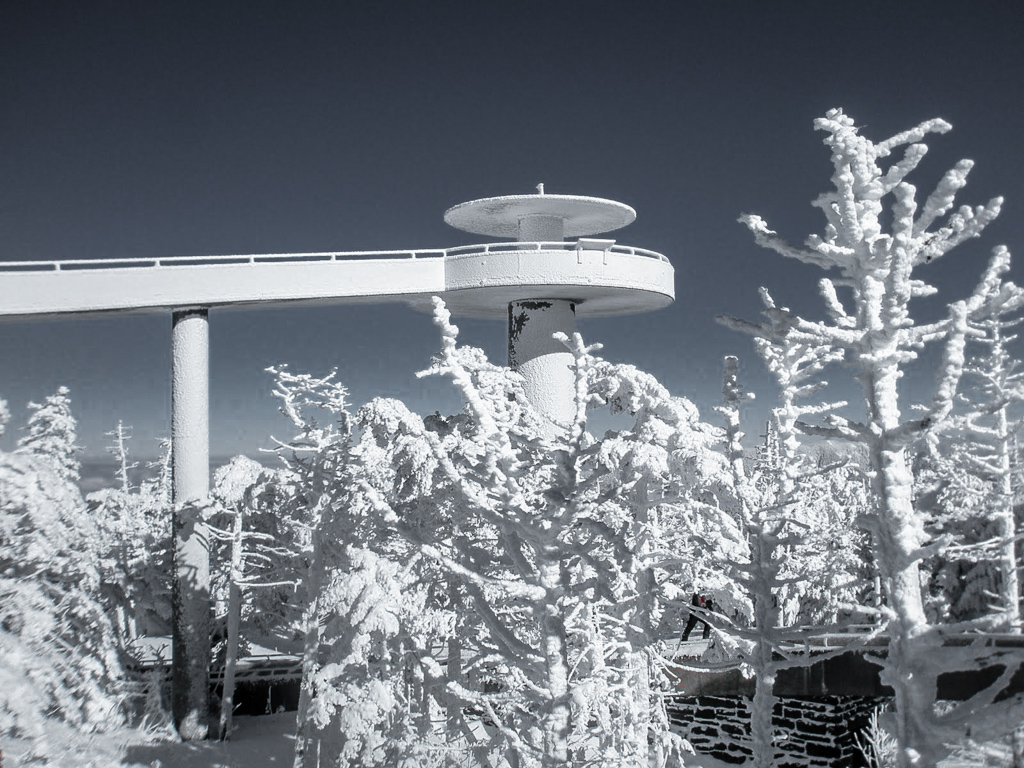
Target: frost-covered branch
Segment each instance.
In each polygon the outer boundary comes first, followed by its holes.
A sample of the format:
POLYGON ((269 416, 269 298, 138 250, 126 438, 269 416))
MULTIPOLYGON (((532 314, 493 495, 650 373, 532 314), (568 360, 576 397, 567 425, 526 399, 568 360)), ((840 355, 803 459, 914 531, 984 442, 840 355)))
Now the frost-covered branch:
POLYGON ((934 765, 943 752, 934 730, 934 688, 923 664, 930 651, 926 638, 929 626, 921 593, 920 562, 938 548, 927 543, 922 513, 915 509, 905 447, 950 418, 964 367, 966 340, 975 333, 970 322, 995 306, 1019 306, 1015 289, 1000 282, 1009 260, 1005 249, 997 249, 981 281, 969 298, 951 305, 946 319, 915 328, 910 308, 912 300, 935 290, 912 275, 914 270, 980 233, 998 215, 1002 201, 996 197, 983 206, 953 208, 955 195, 964 185, 972 163, 963 160, 948 172, 919 209, 915 187, 905 180, 926 154, 921 141, 928 133, 945 133, 951 126, 941 119, 930 120, 877 144, 862 136, 851 118, 837 108, 815 122, 832 156, 834 189, 814 201, 827 217, 823 234, 809 237, 805 248, 792 247, 755 215, 740 217, 758 243, 785 256, 839 272, 839 278, 818 284, 830 323, 778 316, 774 304, 768 306, 768 320, 760 325, 729 323, 771 343, 759 342, 759 350, 769 351, 784 338, 824 354, 842 349, 842 362, 851 367, 865 394, 866 413, 862 426, 829 413, 823 427, 799 426, 804 433, 855 440, 866 446, 875 507, 865 518, 892 621, 889 626, 890 648, 883 665, 883 679, 895 688, 897 705, 896 730, 901 747, 900 768, 908 768, 913 753, 920 754, 920 765, 934 765), (900 417, 898 383, 904 366, 914 360, 924 343, 943 343, 943 356, 935 390, 923 417, 904 421, 900 417), (885 168, 879 162, 907 143, 904 157, 885 168), (850 304, 841 301, 837 288, 849 291, 850 304))

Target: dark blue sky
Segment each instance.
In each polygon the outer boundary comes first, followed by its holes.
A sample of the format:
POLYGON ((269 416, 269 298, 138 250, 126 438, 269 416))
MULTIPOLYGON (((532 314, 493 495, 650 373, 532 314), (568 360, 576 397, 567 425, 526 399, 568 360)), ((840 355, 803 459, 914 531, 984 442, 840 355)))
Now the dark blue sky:
MULTIPOLYGON (((478 197, 529 192, 542 180, 548 192, 608 197, 634 206, 639 219, 615 235, 622 242, 664 252, 677 268, 677 302, 654 314, 580 323, 587 340, 604 342, 606 358, 637 364, 698 404, 709 419, 719 392, 721 355, 740 354, 746 381, 768 408, 773 391, 747 339, 715 324, 718 313, 756 318, 760 284, 793 309, 817 313, 816 271, 757 248, 735 217, 753 211, 795 241, 821 228, 821 216, 808 203, 828 186, 832 166, 811 121, 839 105, 876 141, 933 116, 953 122, 953 133, 930 138, 931 153, 913 179, 923 193, 961 156, 978 162, 961 202, 978 204, 999 193, 1007 197, 1003 215, 981 239, 951 254, 928 273, 943 289, 925 313, 961 296, 980 274, 990 247, 1003 242, 1024 255, 1024 63, 1015 3, 868 2, 850 3, 276 3, 250 2, 0 2, 0 258, 7 260, 442 247, 479 240, 446 227, 441 216, 449 206, 478 197)), ((269 364, 321 373, 336 365, 358 404, 377 394, 401 397, 421 411, 459 407, 445 382, 414 379, 439 344, 428 318, 402 305, 211 313, 212 449, 218 454, 252 451, 289 432, 270 393, 269 364)), ((105 432, 121 419, 135 428, 135 450, 150 455, 169 424, 169 316, 0 323, 0 393, 23 424, 25 402, 70 386, 87 455, 103 453, 105 432)), ((460 322, 466 340, 504 362, 504 328, 497 322, 460 322)), ((910 395, 923 395, 929 377, 909 377, 910 395)))

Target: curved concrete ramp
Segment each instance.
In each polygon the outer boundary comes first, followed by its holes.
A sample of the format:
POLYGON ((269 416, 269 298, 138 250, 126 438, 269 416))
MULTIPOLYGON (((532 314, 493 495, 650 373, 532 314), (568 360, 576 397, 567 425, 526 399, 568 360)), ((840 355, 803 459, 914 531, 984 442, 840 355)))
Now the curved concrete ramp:
POLYGON ((25 316, 98 312, 154 312, 192 306, 217 307, 282 304, 295 302, 336 303, 396 301, 427 292, 438 293, 444 291, 444 268, 443 251, 366 254, 312 254, 175 258, 147 261, 77 261, 0 264, 0 316, 25 316))
POLYGON ((582 239, 568 242, 505 243, 429 250, 181 257, 146 260, 0 262, 0 316, 9 318, 102 312, 158 312, 190 307, 213 308, 300 303, 334 304, 401 301, 429 309, 431 296, 438 295, 448 299, 454 314, 503 317, 511 300, 551 296, 574 301, 581 315, 606 315, 648 311, 668 305, 674 299, 674 270, 664 255, 606 240, 582 239))

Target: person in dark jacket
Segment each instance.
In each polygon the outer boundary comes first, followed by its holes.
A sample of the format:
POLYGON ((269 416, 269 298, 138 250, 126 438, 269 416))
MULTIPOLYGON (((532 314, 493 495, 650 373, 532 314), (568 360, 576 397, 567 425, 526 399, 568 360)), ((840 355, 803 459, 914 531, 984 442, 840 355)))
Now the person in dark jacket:
MULTIPOLYGON (((708 622, 698 616, 697 613, 691 610, 687 623, 682 636, 682 642, 688 641, 690 634, 699 621, 703 625, 702 638, 706 640, 709 638, 710 628, 708 622)), ((699 594, 695 592, 691 600, 691 605, 709 611, 713 611, 713 601, 708 597, 699 594)))

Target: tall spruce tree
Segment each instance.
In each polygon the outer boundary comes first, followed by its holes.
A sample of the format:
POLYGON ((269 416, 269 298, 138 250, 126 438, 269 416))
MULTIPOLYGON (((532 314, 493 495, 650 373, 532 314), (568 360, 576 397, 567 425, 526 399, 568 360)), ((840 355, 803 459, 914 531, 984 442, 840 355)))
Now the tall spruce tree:
MULTIPOLYGON (((49 753, 48 735, 58 720, 86 733, 123 724, 122 666, 113 625, 104 610, 99 563, 105 553, 106 539, 89 512, 74 479, 77 475, 74 423, 68 406, 67 389, 61 388, 56 395, 34 409, 28 436, 13 453, 0 452, 0 659, 0 735, 18 735, 29 743, 28 751, 45 762, 49 753)), ((0 400, 0 431, 7 421, 7 410, 0 400)))
POLYGON ((80 464, 77 456, 78 450, 76 433, 77 423, 71 412, 70 392, 67 387, 61 386, 56 393, 45 398, 43 403, 29 402, 28 407, 32 412, 26 426, 27 434, 18 441, 19 451, 34 454, 47 458, 61 477, 74 481, 78 481, 80 474, 80 464))

